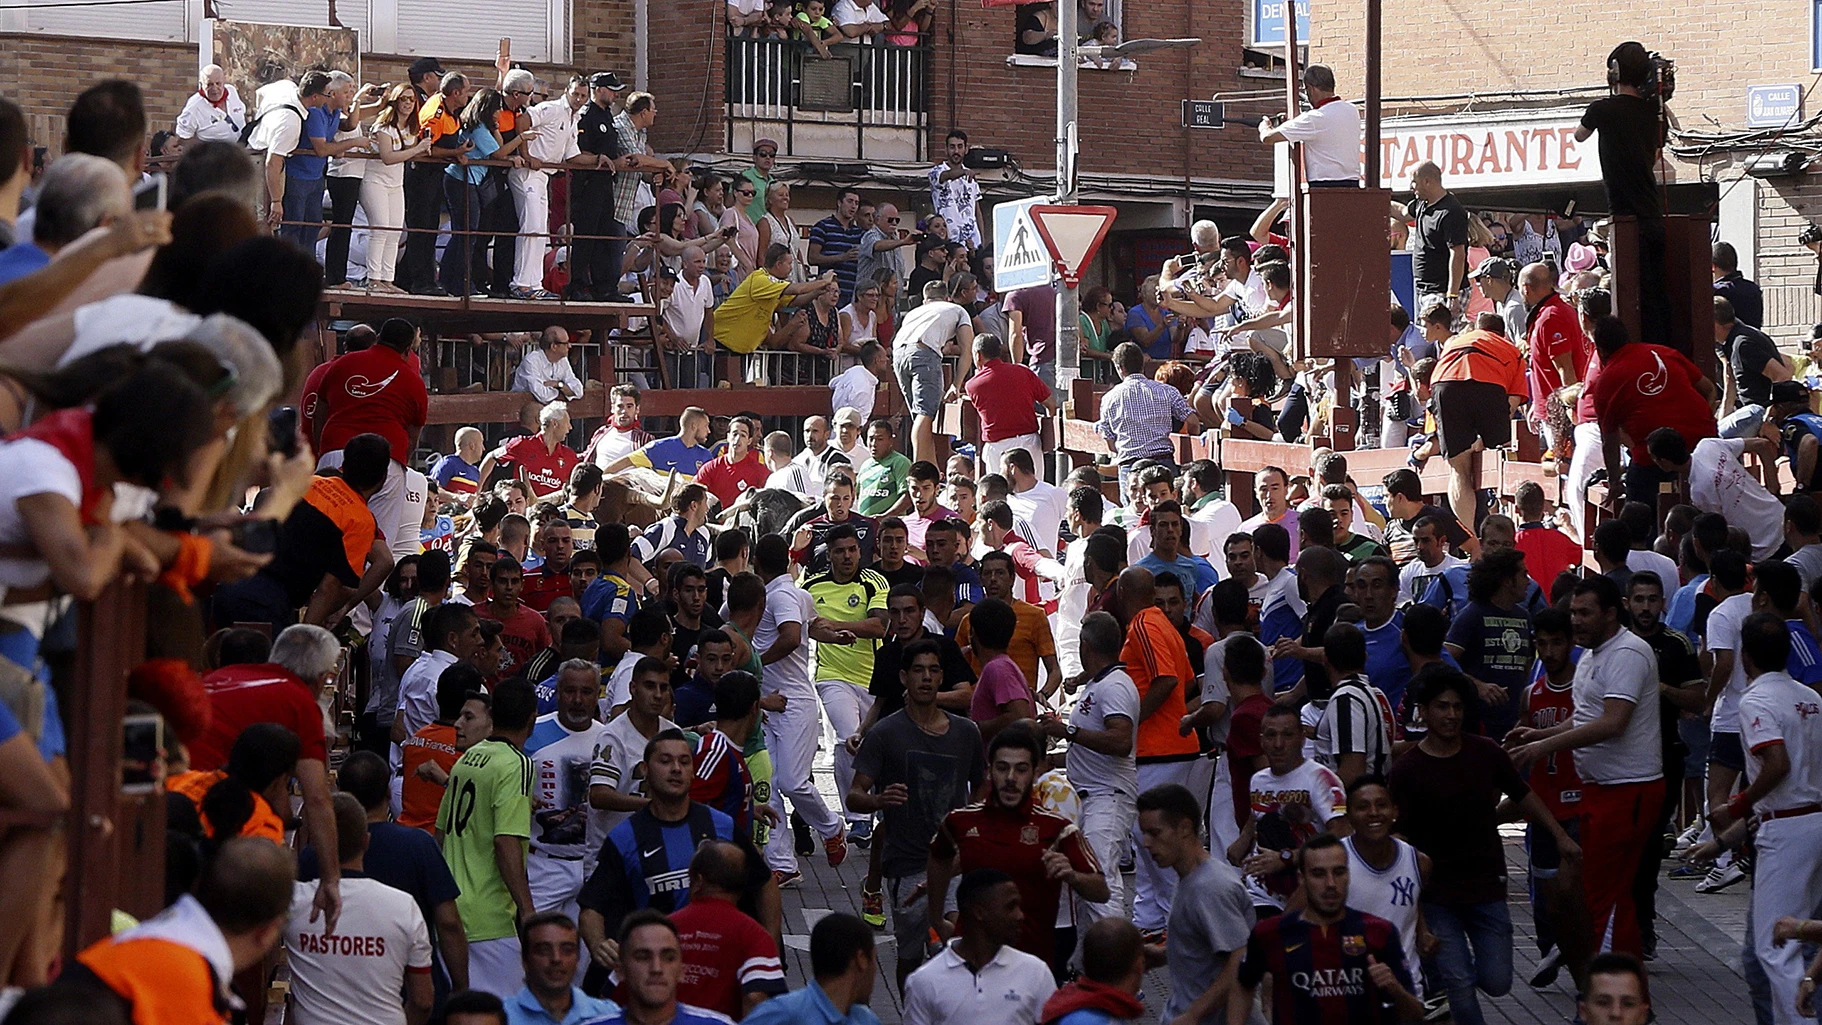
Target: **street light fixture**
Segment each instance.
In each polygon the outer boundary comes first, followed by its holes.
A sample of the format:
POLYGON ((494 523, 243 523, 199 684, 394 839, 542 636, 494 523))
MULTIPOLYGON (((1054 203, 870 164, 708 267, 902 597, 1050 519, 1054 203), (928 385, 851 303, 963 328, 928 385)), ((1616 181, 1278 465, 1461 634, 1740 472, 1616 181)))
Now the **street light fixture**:
POLYGON ((1204 42, 1199 38, 1179 38, 1163 39, 1142 38, 1129 40, 1112 46, 1098 45, 1082 45, 1077 48, 1079 56, 1091 59, 1123 58, 1160 50, 1191 48, 1204 42))

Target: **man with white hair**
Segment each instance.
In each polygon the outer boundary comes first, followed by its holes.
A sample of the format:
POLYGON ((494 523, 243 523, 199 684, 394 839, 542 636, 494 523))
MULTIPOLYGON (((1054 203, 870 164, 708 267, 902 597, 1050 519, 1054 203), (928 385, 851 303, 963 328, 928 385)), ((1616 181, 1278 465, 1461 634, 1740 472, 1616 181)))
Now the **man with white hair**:
POLYGON ((191 140, 213 140, 237 142, 241 131, 247 122, 246 107, 234 86, 226 82, 225 70, 219 64, 209 64, 201 70, 198 91, 189 97, 175 124, 176 136, 186 143, 191 140))
POLYGON ((513 468, 514 476, 530 484, 534 501, 554 496, 566 487, 571 473, 579 461, 577 454, 564 441, 571 429, 571 418, 566 401, 553 401, 542 407, 539 413, 539 433, 514 438, 486 456, 479 469, 479 479, 485 482, 496 464, 513 468))
POLYGON ((529 392, 540 403, 577 399, 583 394, 584 387, 568 358, 572 343, 569 333, 563 327, 554 325, 542 330, 536 348, 526 350, 513 377, 513 391, 529 392))
POLYGON ((1204 219, 1194 222, 1191 227, 1190 236, 1194 251, 1198 256, 1217 253, 1220 248, 1221 238, 1218 227, 1213 221, 1204 219))
POLYGON ((72 152, 52 162, 42 179, 30 241, 22 240, 0 252, 0 285, 32 274, 50 263, 56 253, 95 227, 102 226, 129 212, 131 202, 125 174, 118 165, 102 157, 72 152))
MULTIPOLYGON (((241 731, 256 723, 275 723, 295 732, 301 743, 294 774, 303 796, 305 826, 311 845, 319 851, 336 850, 336 832, 326 768, 328 748, 320 699, 324 687, 337 677, 343 650, 333 634, 320 627, 298 623, 277 634, 265 662, 228 664, 202 678, 211 708, 209 727, 189 748, 191 769, 209 771, 221 768, 241 731)), ((339 908, 340 870, 322 858, 323 885, 332 893, 318 898, 318 908, 330 899, 339 908)), ((224 658, 241 651, 257 659, 257 647, 223 643, 224 658)))
POLYGON ((678 351, 665 354, 670 367, 673 386, 683 388, 703 388, 711 386, 711 352, 703 346, 705 338, 712 349, 715 298, 713 285, 706 273, 707 257, 701 245, 685 245, 681 253, 681 272, 679 280, 674 284, 670 301, 664 308, 663 321, 679 344, 678 351))
MULTIPOLYGON (((515 299, 553 299, 557 297, 542 287, 549 242, 549 186, 554 168, 566 166, 594 168, 598 160, 593 153, 584 158, 579 149, 577 121, 582 108, 589 100, 589 90, 583 77, 571 76, 564 95, 529 107, 529 130, 533 133, 521 150, 527 166, 508 170, 508 183, 513 193, 523 236, 518 240, 511 293, 515 299)), ((508 73, 503 83, 507 92, 526 88, 530 73, 517 69, 508 73)))
POLYGON ((901 237, 899 231, 901 220, 900 210, 888 201, 877 206, 873 224, 862 235, 856 250, 856 291, 863 290, 873 281, 875 272, 881 268, 893 270, 902 279, 906 274, 899 251, 905 247, 914 246, 924 237, 921 232, 911 231, 901 237))

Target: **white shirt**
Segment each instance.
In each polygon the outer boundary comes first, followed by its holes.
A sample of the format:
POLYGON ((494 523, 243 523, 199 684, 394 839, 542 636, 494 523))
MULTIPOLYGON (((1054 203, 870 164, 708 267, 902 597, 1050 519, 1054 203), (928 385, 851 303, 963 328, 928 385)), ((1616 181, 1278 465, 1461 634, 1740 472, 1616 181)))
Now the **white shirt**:
POLYGON ((514 374, 512 390, 530 393, 539 403, 549 403, 561 397, 557 388, 548 382, 555 380, 567 388, 572 396, 579 397, 584 393, 584 387, 568 359, 553 360, 540 345, 527 348, 514 374))
POLYGON ((951 169, 951 165, 946 162, 935 166, 927 173, 933 211, 944 218, 950 230, 950 239, 970 248, 978 247, 982 240, 975 214, 981 194, 980 185, 972 175, 964 174, 946 181, 942 180, 942 174, 951 169))
POLYGON ((1818 578, 1822 578, 1822 543, 1806 545, 1798 549, 1785 559, 1799 570, 1803 589, 1808 592, 1818 578))
POLYGON ((808 593, 796 585, 787 573, 768 582, 765 609, 752 640, 754 649, 762 655, 776 643, 781 624, 796 623, 801 626, 801 642, 790 654, 766 666, 761 685, 767 694, 784 693, 790 702, 803 701, 808 708, 816 709, 818 698, 811 677, 808 623, 814 619, 814 604, 808 593))
POLYGON ((920 344, 941 355, 946 345, 953 341, 959 328, 972 322, 966 308, 943 299, 925 302, 906 312, 894 335, 894 351, 908 350, 920 344))
POLYGON ((820 475, 810 468, 801 463, 794 461, 768 475, 765 487, 771 489, 781 489, 807 499, 814 499, 822 494, 823 489, 820 475))
POLYGON ((1140 719, 1140 699, 1133 681, 1124 669, 1116 665, 1089 681, 1069 717, 1069 725, 1086 730, 1107 730, 1109 718, 1123 717, 1132 725, 1133 741, 1125 755, 1108 755, 1089 749, 1085 744, 1070 742, 1067 770, 1070 781, 1079 791, 1092 794, 1115 791, 1136 799, 1138 790, 1135 756, 1138 724, 1140 719))
POLYGON ((528 155, 544 163, 561 163, 579 155, 577 120, 579 111, 571 109, 566 98, 559 97, 527 108, 532 130, 538 134, 526 142, 523 147, 528 155))
POLYGON ((604 683, 603 694, 598 705, 602 719, 606 721, 612 717, 614 708, 630 703, 630 687, 633 669, 639 660, 631 650, 620 659, 604 683))
MULTIPOLYGON (((1349 854, 1349 879, 1348 906, 1386 920, 1398 930, 1407 965, 1421 965, 1417 945, 1418 893, 1421 888, 1421 875, 1418 851, 1407 842, 1393 837, 1396 853, 1391 865, 1383 870, 1376 868, 1358 854, 1353 836, 1342 840, 1349 854)), ((1421 982, 1422 972, 1414 972, 1414 981, 1421 982)))
POLYGON ((307 114, 297 84, 287 79, 280 79, 258 89, 256 93, 256 116, 261 119, 248 138, 248 148, 259 153, 289 155, 297 148, 304 125, 304 117, 298 115, 301 110, 307 114), (296 108, 282 111, 282 107, 296 108))
POLYGON ((1057 552, 1060 527, 1067 510, 1067 494, 1060 488, 1040 480, 1023 492, 1009 492, 1007 500, 1015 515, 1029 522, 1037 540, 1036 547, 1045 552, 1057 552))
POLYGON ((904 989, 902 1025, 1029 1025, 1039 1019, 1039 1012, 1057 987, 1049 967, 1038 957, 1006 945, 976 974, 954 950, 953 941, 907 978, 904 989))
POLYGON ((1704 649, 1711 653, 1726 651, 1734 654, 1732 673, 1715 702, 1710 725, 1712 732, 1739 733, 1739 702, 1746 689, 1744 660, 1738 652, 1743 621, 1752 613, 1751 593, 1741 593, 1723 600, 1710 612, 1704 635, 1704 649))
POLYGON ((1216 499, 1191 511, 1186 507, 1186 516, 1190 524, 1190 549, 1193 554, 1206 558, 1225 554, 1225 543, 1229 535, 1239 528, 1242 518, 1234 504, 1224 499, 1216 499))
MULTIPOLYGON (((1296 834, 1299 842, 1323 830, 1331 819, 1344 815, 1346 811, 1345 789, 1337 775, 1327 767, 1307 758, 1287 773, 1279 776, 1268 766, 1254 773, 1250 782, 1251 813, 1257 833, 1261 821, 1270 815, 1281 821, 1296 834)), ((1256 906, 1270 905, 1283 908, 1283 897, 1269 892, 1256 877, 1247 876, 1245 881, 1256 906)), ((1252 854, 1262 849, 1256 841, 1252 854)))
POLYGON ((1673 595, 1681 583, 1679 571, 1674 561, 1654 551, 1644 550, 1633 550, 1628 553, 1626 560, 1627 568, 1633 572, 1648 571, 1658 574, 1665 596, 1673 595))
POLYGON ((675 284, 671 299, 663 314, 665 325, 686 348, 697 348, 701 342, 703 325, 707 314, 715 305, 713 285, 707 273, 699 277, 697 282, 693 287, 682 274, 675 284))
POLYGON ((1576 666, 1572 685, 1574 691, 1572 725, 1579 728, 1602 715, 1605 699, 1616 698, 1632 703, 1634 711, 1620 735, 1594 745, 1574 749, 1574 764, 1584 782, 1611 785, 1651 781, 1662 777, 1659 685, 1655 653, 1645 641, 1623 627, 1612 638, 1586 652, 1576 666))
POLYGON ((597 466, 605 468, 622 457, 630 454, 640 446, 634 439, 634 431, 640 430, 636 425, 632 430, 624 431, 615 428, 610 424, 608 430, 604 433, 595 447, 594 459, 597 466))
POLYGON ((78 307, 73 313, 74 340, 58 359, 59 367, 114 345, 129 344, 145 351, 162 342, 182 338, 201 322, 201 318, 169 301, 154 297, 127 293, 117 295, 78 307))
POLYGON ((407 1021, 401 994, 407 973, 429 973, 432 956, 428 927, 412 895, 365 877, 344 875, 341 882, 342 912, 331 935, 322 916, 311 922, 318 882, 294 883, 294 895, 284 935, 296 1021, 301 1025, 344 1025, 353 1021, 368 1025, 403 1025, 407 1021))
MULTIPOLYGON (((402 719, 405 724, 405 734, 408 738, 437 718, 437 684, 443 672, 458 661, 454 654, 441 650, 426 650, 417 657, 401 676, 395 722, 402 719)), ((398 744, 391 746, 392 766, 395 775, 402 770, 402 751, 398 744)))
MULTIPOLYGON (((582 730, 571 730, 561 722, 560 713, 554 711, 539 717, 527 747, 533 770, 531 847, 534 853, 563 858, 580 858, 590 851, 598 851, 606 835, 605 823, 609 812, 594 808, 587 799, 592 766, 607 742, 608 724, 591 720, 582 730)), ((623 658, 622 663, 639 660, 623 658)))
POLYGON ((239 134, 248 121, 245 105, 233 85, 227 84, 224 104, 219 107, 209 101, 200 90, 190 96, 176 121, 175 130, 179 138, 238 142, 239 134))
MULTIPOLYGON (((1784 745, 1790 764, 1789 774, 1753 806, 1760 814, 1822 803, 1822 701, 1815 690, 1797 682, 1783 671, 1762 674, 1753 680, 1740 701, 1741 741, 1750 753, 1773 744, 1784 745)), ((1747 757, 1745 770, 1748 786, 1760 772, 1758 757, 1747 757)))
MULTIPOLYGON (((629 712, 614 718, 600 736, 601 749, 589 768, 589 786, 606 786, 623 795, 640 796, 644 794, 643 760, 645 748, 650 738, 638 729, 629 712)), ((585 864, 590 872, 604 837, 632 815, 630 811, 608 811, 601 817, 601 831, 596 833, 592 816, 589 831, 589 856, 585 864)), ((660 716, 653 734, 675 728, 676 724, 660 716)))
POLYGON ((1361 173, 1361 155, 1362 137, 1360 111, 1350 102, 1335 98, 1300 114, 1279 127, 1278 131, 1286 140, 1302 144, 1305 179, 1312 181, 1359 180, 1361 173))
MULTIPOLYGON (((20 499, 41 494, 57 494, 79 508, 82 501, 81 478, 76 466, 51 444, 34 438, 17 438, 0 442, 0 542, 31 544, 17 504, 20 499)), ((0 594, 8 587, 33 587, 43 584, 49 577, 49 566, 43 559, 0 558, 0 594)))
POLYGON ((837 375, 830 383, 832 394, 832 414, 839 414, 843 408, 855 409, 863 418, 871 418, 880 381, 863 365, 858 364, 837 375))
POLYGON ((833 8, 832 19, 839 25, 861 24, 868 22, 884 23, 887 19, 876 4, 870 3, 863 5, 853 0, 837 0, 833 8))
POLYGON ((1703 511, 1722 514, 1730 524, 1746 530, 1752 542, 1754 561, 1770 557, 1783 543, 1783 504, 1746 471, 1741 461, 1745 446, 1745 439, 1708 438, 1698 442, 1690 453, 1689 482, 1691 504, 1703 511))
MULTIPOLYGON (((1400 569, 1398 603, 1402 606, 1427 596, 1429 587, 1442 586, 1441 581, 1450 570, 1467 565, 1466 561, 1445 552, 1440 562, 1434 566, 1426 566, 1421 559, 1415 558, 1400 569)), ((1451 597, 1444 610, 1450 611, 1466 601, 1468 596, 1464 593, 1451 597)))

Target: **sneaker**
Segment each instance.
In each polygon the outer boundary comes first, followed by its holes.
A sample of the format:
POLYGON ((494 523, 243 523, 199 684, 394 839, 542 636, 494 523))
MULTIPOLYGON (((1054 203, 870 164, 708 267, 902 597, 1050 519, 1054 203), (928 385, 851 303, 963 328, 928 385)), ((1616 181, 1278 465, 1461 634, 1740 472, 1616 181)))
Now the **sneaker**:
POLYGON ((791 818, 795 848, 795 853, 800 857, 806 857, 813 856, 816 850, 815 838, 810 826, 797 813, 793 812, 791 818))
POLYGON ((1736 860, 1724 867, 1716 866, 1696 886, 1697 892, 1706 893, 1718 892, 1745 879, 1746 875, 1745 868, 1736 860))
POLYGON ((541 288, 515 287, 510 290, 510 298, 521 300, 555 300, 559 298, 556 294, 541 288))
POLYGON ((830 867, 836 867, 842 864, 848 853, 848 846, 845 838, 842 833, 838 833, 823 840, 823 845, 830 867))
POLYGON ((1558 978, 1562 967, 1563 959, 1561 949, 1553 946, 1541 957, 1536 971, 1529 981, 1531 988, 1542 989, 1552 986, 1558 978))
POLYGON ((863 849, 870 848, 872 842, 874 827, 874 822, 870 818, 862 821, 850 823, 847 839, 848 842, 863 849))
POLYGON ((1424 1002, 1425 1011, 1423 1021, 1428 1022, 1444 1021, 1450 1017, 1450 1010, 1445 993, 1435 993, 1427 997, 1424 1002))
POLYGON ((1163 929, 1159 929, 1142 932, 1142 942, 1146 945, 1162 945, 1166 943, 1167 937, 1167 932, 1163 929))
POLYGON ((883 906, 883 894, 878 891, 868 891, 863 889, 862 919, 876 929, 884 929, 886 922, 883 906))
POLYGON ((1713 867, 1712 864, 1686 863, 1670 870, 1667 874, 1668 879, 1678 881, 1702 880, 1708 876, 1713 867))
POLYGON ((803 878, 802 872, 793 870, 789 872, 775 870, 771 873, 773 880, 780 889, 796 888, 801 885, 803 878))
POLYGON ((1703 831, 1703 823, 1699 821, 1694 823, 1676 837, 1673 849, 1675 853, 1680 853, 1695 844, 1703 831))

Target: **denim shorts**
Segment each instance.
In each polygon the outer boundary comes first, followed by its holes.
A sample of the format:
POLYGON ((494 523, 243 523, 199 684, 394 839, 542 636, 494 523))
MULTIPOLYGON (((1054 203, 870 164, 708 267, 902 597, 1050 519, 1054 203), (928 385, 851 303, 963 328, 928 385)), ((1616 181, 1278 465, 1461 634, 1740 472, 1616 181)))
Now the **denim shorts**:
POLYGON ((893 363, 896 376, 911 413, 917 416, 937 416, 940 410, 944 390, 942 359, 937 352, 921 344, 916 344, 912 349, 895 351, 893 363))
POLYGON ((1743 771, 1745 764, 1745 756, 1740 733, 1736 731, 1732 732, 1711 731, 1708 763, 1736 771, 1743 771))

